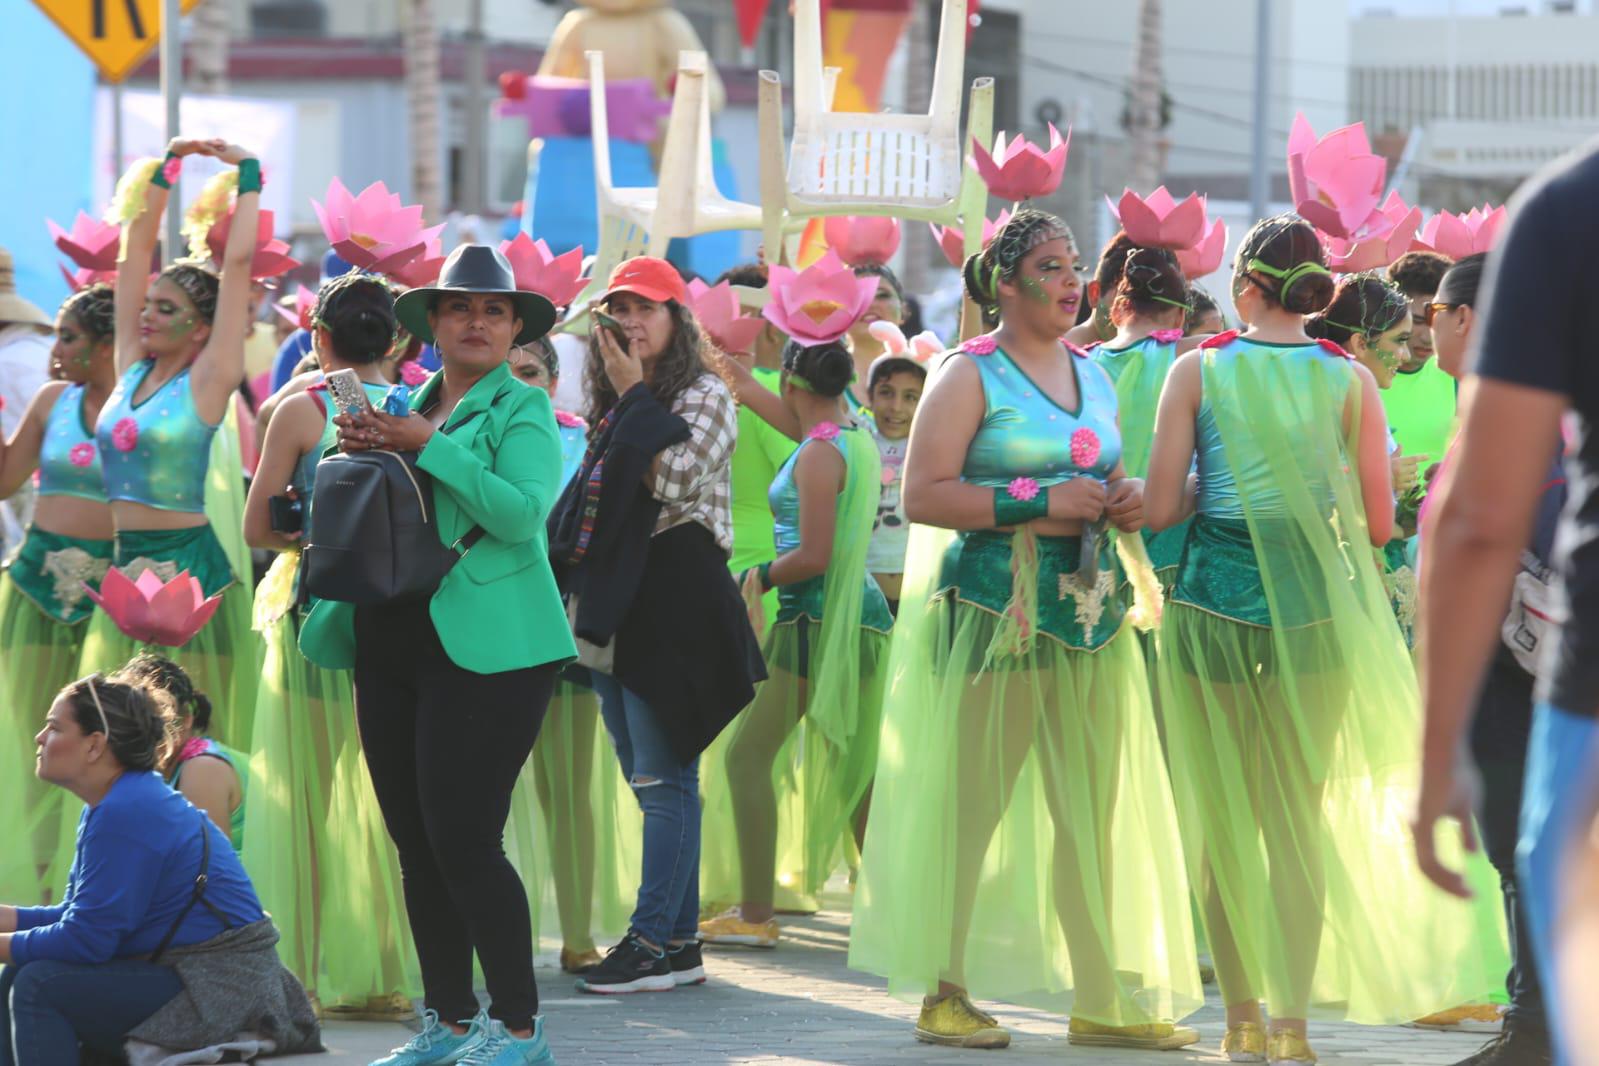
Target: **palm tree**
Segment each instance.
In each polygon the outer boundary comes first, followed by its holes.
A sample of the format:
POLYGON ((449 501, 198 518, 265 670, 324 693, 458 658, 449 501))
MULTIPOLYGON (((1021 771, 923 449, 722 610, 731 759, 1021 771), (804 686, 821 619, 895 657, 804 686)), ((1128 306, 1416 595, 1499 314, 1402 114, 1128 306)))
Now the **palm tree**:
POLYGON ((409 105, 409 126, 412 157, 412 197, 423 206, 425 218, 439 218, 443 204, 441 167, 440 110, 441 85, 438 30, 433 0, 404 0, 408 18, 404 36, 406 86, 409 105))
POLYGON ((1162 17, 1160 0, 1139 0, 1137 23, 1137 39, 1134 52, 1127 126, 1130 145, 1129 186, 1146 194, 1160 183, 1162 166, 1161 150, 1163 77, 1162 68, 1162 17))

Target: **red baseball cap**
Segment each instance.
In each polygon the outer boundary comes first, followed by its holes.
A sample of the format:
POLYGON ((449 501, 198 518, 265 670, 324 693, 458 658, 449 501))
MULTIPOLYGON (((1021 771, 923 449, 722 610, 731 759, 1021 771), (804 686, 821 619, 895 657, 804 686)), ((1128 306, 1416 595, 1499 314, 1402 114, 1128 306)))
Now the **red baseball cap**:
POLYGON ((621 292, 629 292, 658 303, 672 300, 682 304, 688 304, 687 287, 675 267, 663 259, 646 256, 639 256, 621 262, 613 270, 608 280, 604 299, 621 292))

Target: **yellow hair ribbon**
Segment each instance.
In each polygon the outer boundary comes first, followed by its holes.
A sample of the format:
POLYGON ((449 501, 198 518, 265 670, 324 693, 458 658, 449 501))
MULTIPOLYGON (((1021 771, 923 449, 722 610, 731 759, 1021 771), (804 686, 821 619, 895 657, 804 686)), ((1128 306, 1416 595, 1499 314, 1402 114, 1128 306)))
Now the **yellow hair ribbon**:
POLYGON ((112 200, 103 217, 106 222, 125 226, 141 215, 146 208, 146 197, 152 178, 163 161, 152 156, 135 161, 118 181, 112 200))
POLYGON ((187 240, 191 257, 202 262, 210 261, 211 256, 206 240, 210 228, 228 212, 237 186, 237 170, 229 169, 221 172, 208 181, 187 212, 180 231, 187 240))

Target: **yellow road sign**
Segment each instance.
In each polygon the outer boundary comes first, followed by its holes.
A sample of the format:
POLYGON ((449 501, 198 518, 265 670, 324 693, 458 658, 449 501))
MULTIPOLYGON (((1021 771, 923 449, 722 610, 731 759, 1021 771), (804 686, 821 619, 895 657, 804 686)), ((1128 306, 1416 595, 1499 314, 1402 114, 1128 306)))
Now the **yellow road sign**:
MULTIPOLYGON (((157 41, 161 31, 161 0, 34 0, 38 7, 95 63, 107 81, 119 82, 138 65, 157 41)), ((201 0, 181 0, 182 12, 187 13, 199 4, 201 0)))

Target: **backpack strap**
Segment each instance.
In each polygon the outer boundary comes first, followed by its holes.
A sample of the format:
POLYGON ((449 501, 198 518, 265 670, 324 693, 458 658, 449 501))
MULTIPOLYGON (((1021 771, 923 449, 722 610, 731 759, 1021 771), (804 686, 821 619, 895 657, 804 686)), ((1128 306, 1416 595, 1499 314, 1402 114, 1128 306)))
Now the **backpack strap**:
POLYGON ((194 882, 191 894, 174 921, 148 960, 157 963, 167 950, 184 922, 197 903, 204 906, 222 925, 225 932, 233 927, 228 918, 212 903, 205 896, 208 879, 210 849, 208 828, 209 816, 199 811, 202 820, 200 830, 202 849, 200 868, 194 882))

